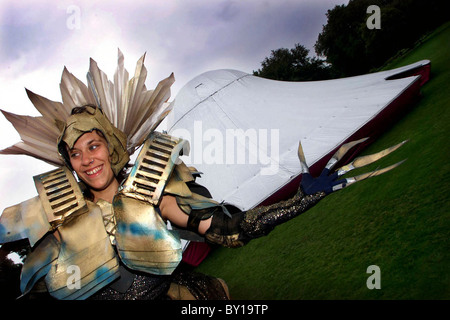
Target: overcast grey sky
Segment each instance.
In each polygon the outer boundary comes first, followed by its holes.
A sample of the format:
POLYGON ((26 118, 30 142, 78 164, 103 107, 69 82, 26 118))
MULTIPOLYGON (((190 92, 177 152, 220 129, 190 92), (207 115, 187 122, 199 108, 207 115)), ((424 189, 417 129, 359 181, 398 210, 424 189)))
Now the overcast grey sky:
MULTIPOLYGON (((117 48, 121 49, 125 57, 125 66, 132 75, 138 58, 146 52, 145 64, 148 70, 147 87, 152 88, 162 79, 174 72, 176 81, 172 88, 172 100, 185 83, 203 72, 216 69, 235 69, 250 73, 258 68, 265 57, 269 56, 271 51, 280 48, 293 48, 296 43, 304 45, 314 54, 313 46, 326 21, 326 12, 336 5, 347 4, 348 0, 166 0, 93 1, 89 0, 38 1, 24 0, 16 1, 0 0, 0 108, 17 114, 38 115, 25 93, 24 87, 53 100, 60 101, 59 83, 64 66, 84 83, 90 57, 97 61, 100 68, 112 79, 117 63, 117 48)), ((26 156, 0 156, 0 210, 36 195, 32 177, 53 168, 26 156)), ((0 150, 20 141, 19 136, 8 121, 0 114, 0 150)))

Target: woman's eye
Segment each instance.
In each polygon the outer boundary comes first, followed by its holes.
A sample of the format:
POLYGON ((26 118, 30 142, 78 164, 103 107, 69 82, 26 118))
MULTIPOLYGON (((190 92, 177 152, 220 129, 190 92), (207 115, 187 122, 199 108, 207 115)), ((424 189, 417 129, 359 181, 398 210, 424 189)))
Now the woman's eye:
POLYGON ((71 158, 75 158, 79 156, 79 153, 71 153, 70 156, 71 158))
POLYGON ((96 145, 92 145, 88 148, 91 150, 94 150, 98 148, 100 146, 96 145))

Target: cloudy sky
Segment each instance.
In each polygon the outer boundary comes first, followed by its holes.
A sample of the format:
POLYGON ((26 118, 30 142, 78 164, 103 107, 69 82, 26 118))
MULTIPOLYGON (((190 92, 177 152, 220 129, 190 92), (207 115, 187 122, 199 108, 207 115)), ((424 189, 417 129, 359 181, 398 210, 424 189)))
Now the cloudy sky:
MULTIPOLYGON (((313 46, 326 21, 326 12, 336 5, 347 4, 348 0, 148 0, 110 1, 74 0, 62 1, 0 0, 0 108, 17 114, 38 115, 25 93, 25 87, 52 100, 61 101, 59 84, 63 66, 84 82, 90 57, 97 61, 100 68, 112 79, 117 63, 117 48, 124 52, 126 69, 132 74, 137 60, 146 52, 145 64, 148 70, 147 87, 152 88, 162 79, 174 72, 176 81, 172 88, 172 100, 187 81, 206 71, 216 69, 235 69, 249 73, 260 68, 262 60, 273 50, 280 48, 293 48, 296 43, 304 45, 314 54, 313 46)), ((53 169, 48 165, 24 156, 2 156, 0 158, 0 213, 6 207, 23 201, 36 195, 32 176, 53 169)), ((8 121, 0 113, 0 150, 21 140, 8 121)))

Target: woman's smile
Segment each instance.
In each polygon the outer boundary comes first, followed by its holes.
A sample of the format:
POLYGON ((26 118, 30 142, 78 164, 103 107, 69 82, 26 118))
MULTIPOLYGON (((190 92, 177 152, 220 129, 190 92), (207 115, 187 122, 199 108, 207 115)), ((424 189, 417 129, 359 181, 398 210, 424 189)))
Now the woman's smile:
POLYGON ((86 170, 85 173, 91 178, 93 178, 98 176, 102 173, 103 167, 103 165, 100 165, 90 170, 86 170))
POLYGON ((117 192, 118 184, 111 166, 108 145, 108 143, 105 139, 102 134, 94 130, 94 131, 83 134, 75 143, 72 149, 69 150, 69 156, 72 167, 75 171, 80 179, 84 181, 90 188, 94 196, 94 200, 101 198, 105 200, 117 192))

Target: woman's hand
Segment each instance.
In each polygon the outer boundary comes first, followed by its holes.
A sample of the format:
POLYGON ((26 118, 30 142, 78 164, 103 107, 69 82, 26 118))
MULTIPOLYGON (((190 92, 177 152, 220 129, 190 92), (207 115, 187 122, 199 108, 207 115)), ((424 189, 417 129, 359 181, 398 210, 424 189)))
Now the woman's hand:
POLYGON ((407 140, 374 154, 360 157, 332 172, 334 167, 343 157, 354 146, 367 140, 366 138, 342 145, 329 161, 321 173, 319 177, 313 178, 309 172, 309 167, 307 166, 301 143, 299 145, 298 154, 302 168, 302 176, 301 187, 305 194, 310 195, 319 192, 324 192, 328 194, 346 187, 351 184, 383 173, 391 170, 398 166, 406 160, 404 160, 388 167, 363 174, 353 177, 340 179, 340 177, 354 169, 362 167, 372 163, 380 159, 396 150, 408 141, 407 140))

